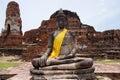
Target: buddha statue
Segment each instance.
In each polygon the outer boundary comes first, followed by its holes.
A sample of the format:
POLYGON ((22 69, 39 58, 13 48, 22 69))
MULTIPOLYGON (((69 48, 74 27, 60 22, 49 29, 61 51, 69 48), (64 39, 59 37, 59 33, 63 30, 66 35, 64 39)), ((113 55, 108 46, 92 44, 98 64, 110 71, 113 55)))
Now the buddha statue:
POLYGON ((58 28, 57 30, 51 33, 50 32, 50 36, 48 40, 48 47, 46 51, 43 55, 42 57, 33 59, 32 62, 33 67, 37 70, 42 70, 46 69, 53 70, 69 70, 82 69, 91 68, 93 64, 93 60, 91 58, 87 58, 75 57, 76 51, 77 49, 74 35, 68 30, 67 29, 68 24, 66 15, 64 14, 63 10, 59 10, 58 15, 56 17, 56 24, 58 28))

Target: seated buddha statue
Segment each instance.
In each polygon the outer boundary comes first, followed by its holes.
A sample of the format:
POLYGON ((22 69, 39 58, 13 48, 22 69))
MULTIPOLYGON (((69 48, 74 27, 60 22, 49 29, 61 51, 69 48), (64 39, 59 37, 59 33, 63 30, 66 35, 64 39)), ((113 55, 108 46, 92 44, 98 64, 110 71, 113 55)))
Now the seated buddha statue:
MULTIPOLYGON (((82 68, 88 68, 92 66, 93 62, 91 58, 81 58, 75 57, 77 47, 76 46, 75 38, 69 30, 67 30, 68 24, 67 16, 64 14, 63 10, 59 10, 58 15, 56 17, 56 24, 58 28, 57 30, 51 33, 50 32, 50 36, 48 40, 48 46, 46 51, 40 58, 36 58, 32 60, 32 64, 36 70, 37 69, 42 68, 48 66, 55 65, 68 64, 73 64, 74 62, 74 65, 71 65, 73 69, 74 67, 77 68, 75 67, 82 68)), ((70 65, 66 65, 68 66, 70 65)))

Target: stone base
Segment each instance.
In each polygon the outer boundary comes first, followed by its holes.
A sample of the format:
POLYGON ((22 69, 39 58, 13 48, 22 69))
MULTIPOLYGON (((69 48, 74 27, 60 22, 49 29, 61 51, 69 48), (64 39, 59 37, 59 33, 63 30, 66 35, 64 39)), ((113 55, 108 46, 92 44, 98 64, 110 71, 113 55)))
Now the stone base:
POLYGON ((89 80, 94 80, 95 76, 94 78, 94 73, 90 73, 92 74, 83 74, 79 75, 71 74, 65 74, 61 75, 63 74, 59 75, 45 75, 47 76, 41 75, 42 76, 38 75, 34 75, 32 78, 32 80, 59 80, 57 79, 62 80, 60 79, 65 80, 63 79, 70 80, 68 79, 74 80, 72 79, 77 80, 82 80, 80 79, 89 80))
POLYGON ((31 69, 30 72, 32 76, 32 80, 62 80, 60 79, 66 80, 64 79, 68 80, 66 79, 71 80, 69 79, 74 80, 72 79, 77 80, 82 80, 80 79, 89 80, 94 80, 95 76, 94 72, 95 68, 93 67, 85 69, 71 70, 43 70, 31 69))

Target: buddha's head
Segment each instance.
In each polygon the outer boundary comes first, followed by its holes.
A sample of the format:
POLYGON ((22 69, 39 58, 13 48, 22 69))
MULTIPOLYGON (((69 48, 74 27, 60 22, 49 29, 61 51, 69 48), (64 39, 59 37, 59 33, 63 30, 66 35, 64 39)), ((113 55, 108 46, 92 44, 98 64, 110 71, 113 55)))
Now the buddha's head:
POLYGON ((67 27, 68 21, 67 23, 67 18, 62 9, 60 9, 57 15, 56 19, 56 23, 59 28, 62 29, 66 27, 67 27))

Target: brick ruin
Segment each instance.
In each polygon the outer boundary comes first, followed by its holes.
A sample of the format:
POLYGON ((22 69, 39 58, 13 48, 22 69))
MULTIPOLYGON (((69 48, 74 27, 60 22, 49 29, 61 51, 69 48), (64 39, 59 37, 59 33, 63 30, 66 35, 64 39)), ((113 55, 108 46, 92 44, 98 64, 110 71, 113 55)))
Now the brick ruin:
MULTIPOLYGON (((78 46, 78 53, 81 53, 76 56, 83 56, 88 57, 92 56, 93 58, 95 57, 99 57, 103 58, 106 57, 106 54, 111 55, 110 56, 109 58, 112 58, 117 57, 114 54, 118 55, 120 51, 119 46, 120 48, 120 30, 107 30, 103 32, 98 32, 93 28, 95 27, 85 24, 83 24, 79 18, 79 17, 75 12, 67 11, 69 10, 64 10, 65 15, 67 16, 68 22, 68 27, 67 27, 76 37, 75 36, 78 46), (112 52, 109 52, 110 50, 112 50, 112 52), (117 50, 118 52, 115 51, 117 50), (108 50, 108 52, 107 54, 107 52, 108 50), (111 53, 109 54, 108 53, 111 53)), ((47 46, 47 43, 50 32, 55 31, 57 28, 55 23, 56 19, 56 14, 57 16, 58 11, 57 11, 51 15, 49 20, 43 20, 41 24, 38 28, 39 29, 35 29, 28 31, 26 31, 24 35, 25 39, 25 43, 31 44, 35 44, 40 46, 41 47, 41 51, 44 52, 47 46)))
MULTIPOLYGON (((9 49, 14 47, 15 49, 18 48, 24 48, 25 52, 23 54, 24 59, 26 59, 28 60, 41 55, 40 53, 42 53, 46 50, 48 38, 50 33, 53 31, 55 31, 57 28, 55 23, 56 19, 56 15, 58 14, 58 11, 57 11, 50 16, 49 20, 44 20, 42 21, 40 26, 36 29, 33 29, 24 33, 24 37, 22 34, 22 21, 20 16, 20 12, 19 5, 15 2, 13 1, 8 4, 6 12, 5 26, 3 30, 2 29, 2 34, 0 37, 0 48, 9 48, 9 49)), ((75 36, 76 41, 78 45, 78 49, 77 53, 81 53, 76 55, 78 56, 93 57, 93 58, 98 56, 102 58, 120 58, 118 55, 120 55, 120 30, 107 30, 102 32, 98 32, 93 28, 95 27, 82 23, 79 17, 76 12, 74 12, 67 10, 63 10, 68 20, 68 25, 67 29, 69 29, 75 36)))
MULTIPOLYGON (((50 33, 51 32, 55 31, 57 29, 55 21, 56 21, 56 16, 58 12, 57 10, 55 13, 51 15, 49 20, 46 20, 42 21, 41 26, 38 27, 40 28, 32 30, 25 32, 24 36, 25 38, 25 43, 35 43, 41 46, 42 46, 46 47, 48 38, 50 33)), ((81 44, 83 43, 87 43, 87 38, 86 34, 89 32, 91 33, 96 32, 94 28, 92 27, 94 26, 91 26, 83 24, 82 23, 79 18, 75 12, 67 11, 69 10, 64 10, 64 12, 67 17, 68 21, 68 25, 67 29, 69 29, 76 37, 76 39, 77 43, 81 44)))
POLYGON ((22 29, 22 21, 20 16, 20 12, 19 5, 15 2, 14 1, 10 2, 7 6, 6 13, 5 25, 3 30, 2 28, 2 33, 0 39, 1 37, 0 45, 3 47, 10 46, 8 47, 20 46, 21 45, 23 40, 22 29))

